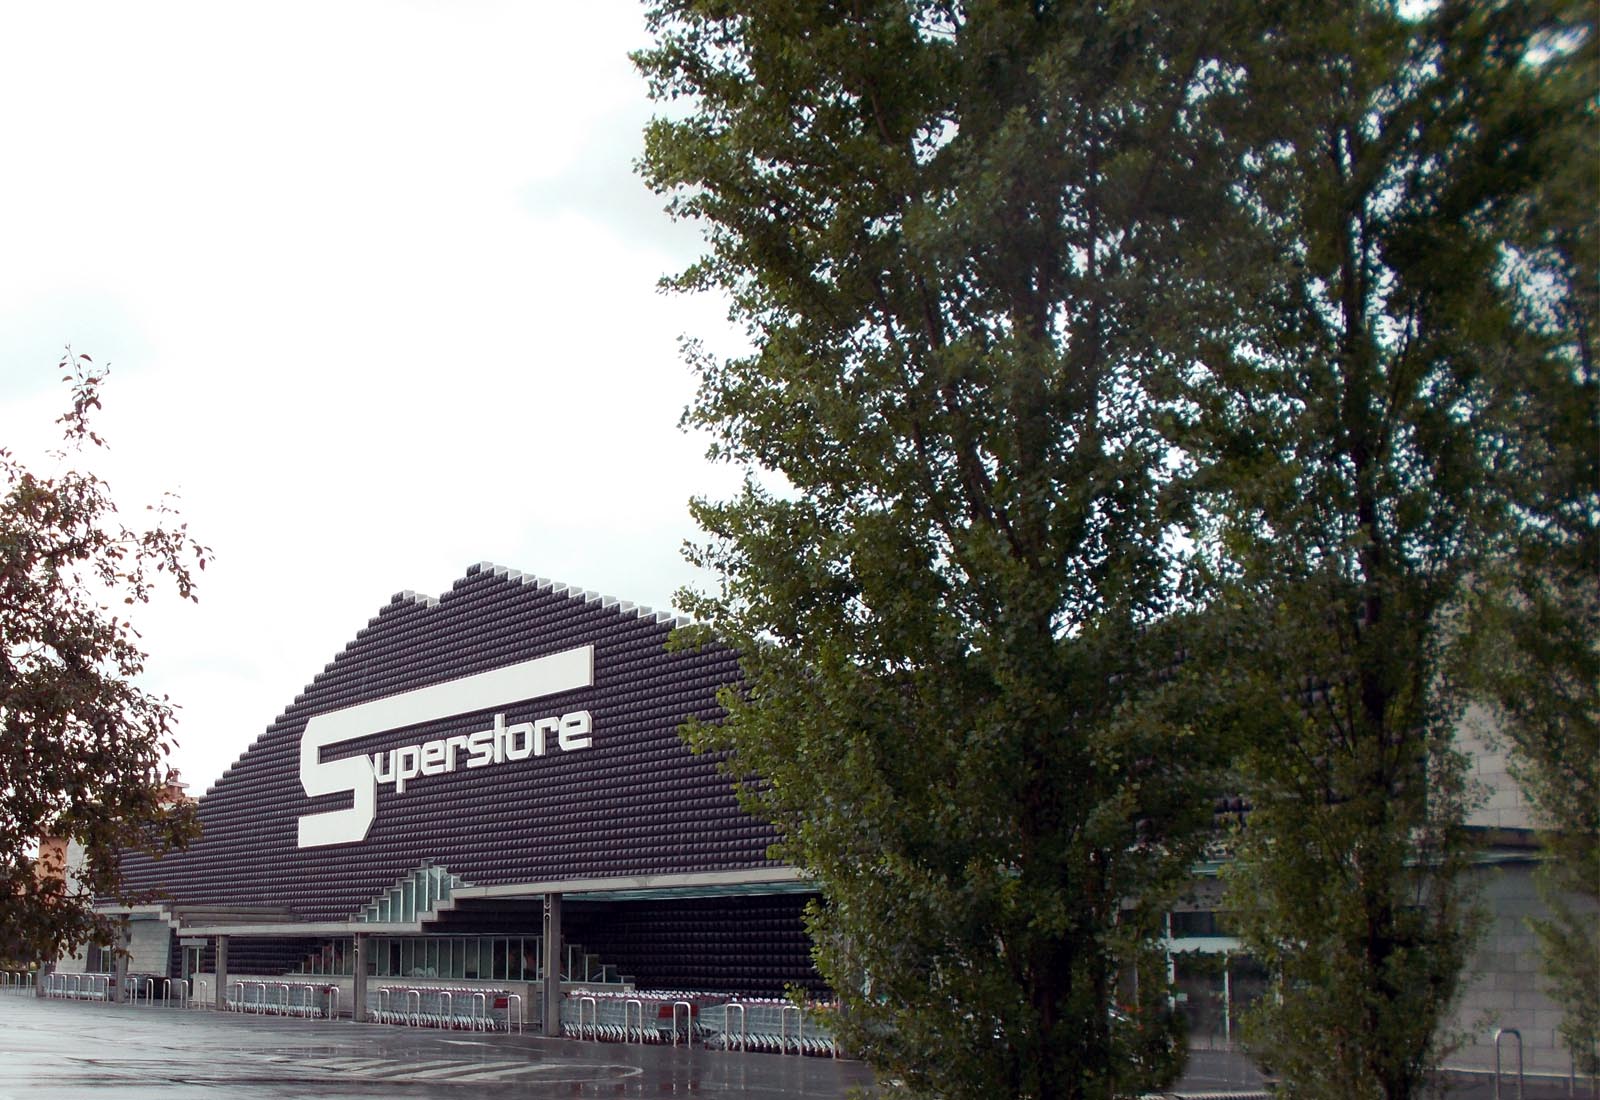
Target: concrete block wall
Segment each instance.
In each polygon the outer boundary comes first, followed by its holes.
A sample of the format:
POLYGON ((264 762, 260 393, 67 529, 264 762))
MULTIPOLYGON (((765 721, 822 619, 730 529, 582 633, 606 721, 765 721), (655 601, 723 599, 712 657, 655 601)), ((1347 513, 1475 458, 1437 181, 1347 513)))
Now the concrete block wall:
POLYGON ((81 974, 87 972, 87 947, 80 947, 76 953, 62 956, 56 963, 55 968, 56 972, 64 974, 81 974))
MULTIPOLYGON (((1480 868, 1482 905, 1488 922, 1476 954, 1464 971, 1464 993, 1450 1030, 1466 1034, 1468 1040, 1446 1063, 1455 1068, 1493 1069, 1495 1029, 1514 1029, 1521 1033, 1524 1063, 1529 1073, 1567 1075, 1571 1061, 1556 1032, 1564 1013, 1546 991, 1537 940, 1527 920, 1547 912, 1537 894, 1532 876, 1536 863, 1531 856, 1480 868)), ((1516 1065, 1512 1039, 1507 1037, 1502 1048, 1503 1062, 1508 1071, 1516 1065)))
MULTIPOLYGON (((166 920, 157 918, 135 918, 129 922, 129 973, 151 974, 166 977, 173 949, 171 928, 166 920)), ((56 971, 63 974, 84 973, 88 970, 88 948, 84 945, 76 953, 61 957, 56 964, 56 971)))
POLYGON ((165 977, 169 972, 173 939, 170 925, 163 919, 133 919, 129 925, 129 953, 128 972, 139 974, 151 974, 165 977))
POLYGON ((1470 780, 1476 784, 1484 800, 1468 817, 1467 824, 1475 827, 1522 830, 1534 828, 1535 823, 1519 786, 1509 772, 1505 741, 1501 740, 1493 714, 1478 704, 1471 704, 1457 729, 1457 747, 1471 759, 1470 780))

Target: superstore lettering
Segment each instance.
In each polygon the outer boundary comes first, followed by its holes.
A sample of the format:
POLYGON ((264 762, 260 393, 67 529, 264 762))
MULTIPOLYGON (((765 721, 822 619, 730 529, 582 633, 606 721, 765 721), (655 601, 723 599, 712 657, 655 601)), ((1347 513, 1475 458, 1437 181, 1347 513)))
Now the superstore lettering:
POLYGON ((591 747, 591 716, 587 710, 507 726, 505 714, 495 714, 493 728, 420 743, 373 754, 372 761, 376 782, 393 784, 397 793, 404 793, 407 781, 416 777, 442 774, 456 771, 459 749, 466 768, 474 768, 545 755, 553 739, 563 752, 591 747))
POLYGON ((591 746, 591 714, 585 709, 507 726, 504 713, 495 715, 493 728, 424 742, 385 752, 323 761, 321 754, 325 747, 387 731, 571 691, 593 685, 593 646, 583 646, 513 665, 314 716, 307 723, 300 745, 299 776, 308 797, 348 794, 353 802, 348 808, 303 815, 298 820, 298 848, 364 841, 376 815, 377 782, 392 783, 401 794, 408 779, 545 755, 552 737, 563 752, 591 746))

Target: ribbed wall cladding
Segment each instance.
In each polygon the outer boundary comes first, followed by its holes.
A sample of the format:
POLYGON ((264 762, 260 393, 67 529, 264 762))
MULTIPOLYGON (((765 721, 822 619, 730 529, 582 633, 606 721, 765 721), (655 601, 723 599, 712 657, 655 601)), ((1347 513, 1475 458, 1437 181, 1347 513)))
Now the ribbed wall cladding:
POLYGON ((667 900, 614 905, 570 904, 563 915, 564 936, 632 978, 641 989, 688 989, 756 996, 781 996, 788 986, 798 986, 814 997, 825 995, 829 989, 813 967, 801 912, 807 898, 791 895, 667 900))
POLYGON ((660 873, 724 871, 764 866, 773 832, 740 812, 714 758, 691 755, 676 733, 685 718, 718 718, 715 692, 738 678, 736 654, 722 647, 668 654, 671 618, 493 567, 475 566, 437 601, 400 592, 254 742, 199 803, 203 835, 186 851, 155 860, 130 856, 126 867, 132 889, 156 891, 181 904, 288 906, 303 920, 343 919, 428 859, 476 886, 660 873), (510 724, 586 708, 592 715, 592 748, 413 779, 403 794, 380 782, 375 819, 364 842, 299 849, 296 828, 299 816, 349 806, 349 796, 309 799, 298 776, 299 739, 312 716, 592 643, 594 647, 594 686, 549 697, 393 730, 328 748, 323 759, 375 752, 488 728, 497 712, 510 724))
MULTIPOLYGON (((235 937, 230 941, 229 960, 229 972, 236 975, 269 976, 289 974, 304 960, 307 953, 306 941, 299 939, 276 939, 235 937)), ((215 939, 207 938, 201 954, 201 963, 198 973, 214 973, 216 964, 215 939)), ((183 976, 181 969, 182 952, 176 944, 169 954, 170 961, 167 976, 175 979, 183 976)))

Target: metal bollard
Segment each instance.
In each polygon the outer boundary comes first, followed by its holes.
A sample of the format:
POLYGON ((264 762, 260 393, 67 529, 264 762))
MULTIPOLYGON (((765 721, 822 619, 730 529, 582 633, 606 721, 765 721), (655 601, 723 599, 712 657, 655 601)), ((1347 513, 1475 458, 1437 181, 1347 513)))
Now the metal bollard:
POLYGON ((629 1028, 632 1017, 632 1010, 636 1009, 638 1021, 637 1033, 637 1041, 642 1044, 644 1040, 644 1013, 643 1002, 637 998, 627 998, 624 1002, 624 1018, 623 1033, 624 1041, 629 1041, 630 1032, 629 1028))
POLYGON ((511 1010, 514 1003, 516 1010, 517 1031, 520 1035, 524 1030, 523 1000, 521 995, 508 993, 507 998, 507 1032, 510 1033, 511 1023, 511 1010))
POLYGON ((746 1027, 746 1012, 745 1007, 742 1003, 731 1001, 724 1006, 724 1050, 731 1050, 733 1033, 729 1019, 732 1012, 737 1010, 740 1024, 739 1033, 740 1050, 742 1054, 748 1052, 748 1037, 746 1027))
POLYGON ((1495 1066, 1494 1071, 1494 1100, 1500 1100, 1502 1071, 1501 1058, 1501 1039, 1509 1035, 1516 1039, 1517 1069, 1517 1099, 1522 1100, 1524 1083, 1522 1037, 1517 1029, 1503 1028, 1496 1030, 1494 1037, 1495 1066))
POLYGON ((673 1001, 672 1014, 673 1045, 677 1046, 679 1041, 677 1028, 678 1010, 681 1006, 684 1010, 686 1046, 693 1048, 693 1006, 690 1001, 673 1001))
POLYGON ((781 1053, 788 1054, 788 1028, 789 1014, 793 1012, 796 1023, 796 1032, 795 1047, 796 1053, 803 1053, 803 1016, 799 1007, 791 1004, 786 1004, 782 1006, 780 1018, 781 1044, 781 1053))

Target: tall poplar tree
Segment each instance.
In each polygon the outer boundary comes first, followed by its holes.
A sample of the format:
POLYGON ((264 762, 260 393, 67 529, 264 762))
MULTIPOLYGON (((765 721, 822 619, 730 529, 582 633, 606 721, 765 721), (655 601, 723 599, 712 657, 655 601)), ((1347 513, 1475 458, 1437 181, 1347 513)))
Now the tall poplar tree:
POLYGON ((725 361, 694 354, 701 387, 684 420, 714 437, 714 454, 747 474, 736 498, 693 505, 709 540, 692 557, 721 577, 719 590, 686 598, 711 635, 740 648, 744 685, 726 694, 727 720, 691 732, 697 746, 729 752, 748 807, 779 824, 782 855, 814 875, 823 897, 808 913, 817 963, 848 1009, 839 1023, 851 1048, 916 1088, 948 1096, 1105 1097, 1130 1094, 1170 1079, 1179 1058, 1158 934, 1164 899, 1182 882, 1211 816, 1205 739, 1169 706, 1179 565, 1164 504, 1169 450, 1149 417, 1148 379, 1193 354, 1181 347, 1195 299, 1178 258, 1211 230, 1224 203, 1210 184, 1225 163, 1197 111, 1226 90, 1212 56, 1224 9, 1187 3, 661 0, 648 15, 656 43, 635 58, 661 102, 682 101, 649 128, 643 174, 707 232, 709 254, 671 282, 676 289, 725 291, 755 350, 725 361))
MULTIPOLYGON (((1426 5, 1314 2, 1267 5, 1235 72, 1250 106, 1230 126, 1252 148, 1240 158, 1239 203, 1271 250, 1238 277, 1250 300, 1189 374, 1176 421, 1186 425, 1202 524, 1197 540, 1228 592, 1217 604, 1227 658, 1218 669, 1252 810, 1238 839, 1229 900, 1246 943, 1278 975, 1277 995, 1259 1002, 1247 1033, 1297 1096, 1404 1098, 1419 1094, 1450 1040, 1445 1030, 1474 937, 1464 820, 1471 797, 1453 735, 1463 702, 1450 653, 1469 633, 1472 587, 1545 524, 1528 471, 1555 426, 1535 396, 1584 371, 1570 333, 1534 301, 1551 281, 1523 275, 1551 258, 1528 248, 1530 225, 1549 227, 1548 184, 1566 156, 1549 139, 1574 132, 1582 101, 1556 91, 1558 61, 1589 33, 1550 5, 1443 1, 1426 5)), ((1566 399, 1563 413, 1592 435, 1593 408, 1566 399)), ((1579 235, 1593 204, 1568 208, 1565 228, 1579 235)))

